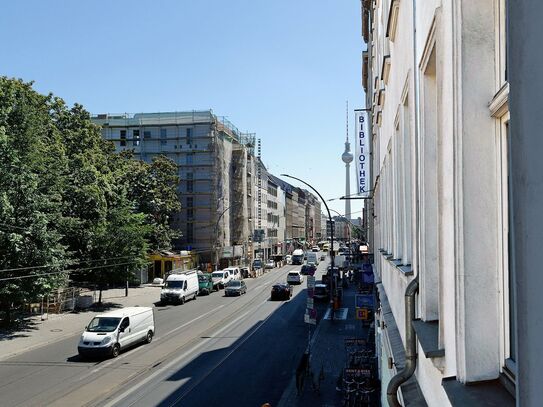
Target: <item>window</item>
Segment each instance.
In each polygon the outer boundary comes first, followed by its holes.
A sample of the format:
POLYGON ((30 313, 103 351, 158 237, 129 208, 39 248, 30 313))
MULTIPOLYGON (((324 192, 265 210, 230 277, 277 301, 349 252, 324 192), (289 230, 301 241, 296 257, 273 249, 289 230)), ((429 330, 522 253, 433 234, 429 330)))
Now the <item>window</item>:
POLYGON ((275 186, 268 184, 267 191, 269 194, 275 197, 277 197, 277 188, 275 186))
POLYGON ((120 328, 124 330, 124 329, 128 328, 130 324, 129 319, 128 317, 125 317, 122 321, 120 325, 120 328))
POLYGON ((138 130, 133 130, 132 134, 133 136, 133 146, 139 146, 140 142, 140 131, 138 130))
POLYGON ((393 187, 394 195, 393 199, 394 205, 394 238, 395 242, 393 252, 395 259, 403 259, 404 254, 403 247, 403 237, 404 233, 403 229, 404 223, 404 207, 402 199, 403 185, 403 171, 402 142, 400 128, 400 123, 397 123, 395 129, 393 150, 392 154, 394 171, 393 176, 393 187))
POLYGON ((192 144, 192 128, 187 128, 186 131, 186 144, 192 144))
POLYGON ((126 130, 120 130, 120 146, 126 146, 126 130))
POLYGON ((515 334, 517 329, 516 310, 516 276, 513 257, 514 253, 514 242, 512 238, 514 225, 514 221, 512 207, 512 197, 514 192, 512 182, 510 146, 511 148, 511 136, 509 132, 509 113, 506 113, 500 120, 501 164, 502 194, 502 275, 503 296, 502 301, 503 317, 503 341, 504 349, 503 353, 504 363, 504 371, 514 379, 517 373, 517 366, 516 341, 515 334))
POLYGON ((508 78, 507 53, 508 53, 507 44, 507 4, 508 0, 496 0, 495 5, 497 11, 495 14, 495 21, 498 28, 496 31, 496 44, 497 42, 496 51, 496 76, 497 80, 496 89, 500 88, 507 82, 508 78))
POLYGON ((167 144, 167 129, 163 128, 161 128, 160 131, 161 145, 163 145, 167 144))
POLYGON ((194 211, 192 207, 187 209, 187 218, 188 220, 192 220, 194 216, 194 211))
POLYGON ((440 269, 439 236, 439 228, 441 223, 440 206, 443 198, 442 193, 438 187, 439 168, 438 149, 440 136, 438 122, 439 115, 438 106, 438 89, 439 85, 435 41, 423 58, 421 77, 421 92, 422 102, 421 125, 422 129, 421 136, 421 160, 420 164, 422 177, 421 187, 421 221, 423 225, 421 247, 421 268, 420 275, 422 287, 429 287, 421 291, 421 316, 424 321, 432 321, 439 320, 439 290, 431 287, 440 287, 439 280, 440 269))
POLYGON ((144 136, 144 139, 148 139, 151 138, 151 131, 145 131, 143 132, 144 136))
POLYGON ((401 134, 403 145, 403 169, 402 192, 403 202, 400 202, 404 209, 403 230, 404 238, 402 259, 404 265, 410 265, 412 262, 412 193, 413 186, 411 176, 412 167, 411 162, 411 146, 410 121, 410 117, 408 99, 408 94, 406 93, 403 101, 401 115, 401 134))
POLYGON ((192 165, 193 163, 193 153, 188 153, 186 156, 186 164, 188 165, 192 165))
POLYGON ((188 224, 187 222, 187 230, 186 237, 187 241, 191 242, 193 239, 193 223, 189 222, 188 224))
POLYGON ((193 180, 187 180, 187 192, 192 193, 193 191, 193 180))
POLYGON ((186 201, 187 208, 192 208, 193 206, 193 197, 188 197, 187 196, 186 201))

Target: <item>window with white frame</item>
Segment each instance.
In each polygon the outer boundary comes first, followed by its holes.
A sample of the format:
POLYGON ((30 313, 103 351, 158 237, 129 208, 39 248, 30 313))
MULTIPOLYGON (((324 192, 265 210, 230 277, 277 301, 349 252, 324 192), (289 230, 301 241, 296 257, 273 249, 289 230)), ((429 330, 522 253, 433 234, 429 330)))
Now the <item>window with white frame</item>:
POLYGON ((421 317, 426 321, 439 320, 440 315, 439 304, 439 212, 438 165, 439 125, 438 98, 440 83, 438 76, 438 70, 436 54, 436 45, 434 40, 432 45, 425 54, 421 68, 421 97, 422 101, 421 120, 422 129, 421 138, 420 170, 422 175, 422 182, 420 186, 420 196, 422 233, 421 242, 421 269, 420 273, 421 285, 421 317))
POLYGON ((403 170, 402 142, 399 122, 397 121, 395 126, 393 150, 394 168, 394 174, 393 191, 394 195, 393 199, 394 205, 394 226, 395 230, 394 237, 395 242, 394 253, 394 257, 397 259, 403 259, 403 216, 404 218, 403 209, 402 190, 403 178, 402 174, 403 170))
POLYGON ((405 94, 402 105, 400 122, 401 126, 403 165, 402 190, 401 192, 403 200, 402 205, 404 210, 403 223, 404 242, 402 259, 405 266, 412 263, 412 185, 411 171, 412 173, 411 148, 412 144, 411 140, 410 123, 410 116, 408 100, 408 94, 405 94))
POLYGON ((508 0, 495 0, 495 6, 496 10, 495 15, 496 37, 496 67, 497 89, 501 88, 508 80, 507 69, 507 12, 506 14, 508 0))
POLYGON ((513 381, 516 377, 517 371, 516 332, 517 325, 516 312, 516 276, 513 258, 514 251, 513 246, 514 242, 511 238, 514 226, 511 201, 514 192, 511 180, 510 149, 512 137, 509 131, 509 113, 507 112, 499 119, 500 127, 499 137, 500 141, 501 185, 501 197, 502 245, 502 259, 501 263, 502 267, 501 274, 502 295, 503 347, 503 370, 513 381))

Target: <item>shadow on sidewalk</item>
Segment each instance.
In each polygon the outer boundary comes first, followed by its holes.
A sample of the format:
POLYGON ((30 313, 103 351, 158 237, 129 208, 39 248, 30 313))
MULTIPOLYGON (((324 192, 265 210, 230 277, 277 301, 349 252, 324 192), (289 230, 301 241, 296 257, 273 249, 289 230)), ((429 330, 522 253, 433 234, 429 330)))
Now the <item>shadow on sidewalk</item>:
POLYGON ((0 326, 0 342, 3 341, 12 340, 18 338, 31 336, 26 333, 38 330, 38 323, 36 319, 38 316, 34 315, 34 316, 29 315, 27 316, 16 316, 15 318, 9 326, 4 325, 0 326))

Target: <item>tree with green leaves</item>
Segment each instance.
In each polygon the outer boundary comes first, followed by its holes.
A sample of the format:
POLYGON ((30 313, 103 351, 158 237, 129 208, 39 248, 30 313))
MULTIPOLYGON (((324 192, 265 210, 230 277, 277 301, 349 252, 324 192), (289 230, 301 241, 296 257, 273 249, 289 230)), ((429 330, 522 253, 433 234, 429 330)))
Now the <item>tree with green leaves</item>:
POLYGON ((50 126, 49 109, 54 100, 51 96, 39 95, 31 89, 31 84, 0 78, 0 271, 0 306, 4 314, 4 321, 10 323, 12 306, 38 299, 66 282, 66 273, 61 273, 70 261, 62 241, 62 237, 55 226, 61 217, 62 174, 65 168, 65 158, 59 135, 54 126, 50 126))
POLYGON ((180 236, 179 232, 171 228, 171 220, 173 215, 181 210, 181 205, 177 190, 180 181, 177 171, 177 167, 174 161, 162 155, 157 156, 149 163, 133 159, 133 153, 129 151, 120 154, 117 174, 119 175, 120 182, 126 185, 128 196, 135 204, 137 211, 146 215, 146 222, 149 226, 149 233, 147 237, 151 250, 170 249, 172 240, 180 236))
POLYGON ((167 248, 175 234, 169 225, 171 214, 180 209, 176 191, 178 183, 175 164, 169 160, 159 157, 150 164, 134 160, 128 155, 115 153, 113 145, 101 137, 99 128, 91 122, 89 113, 78 103, 70 108, 59 98, 52 95, 41 95, 32 88, 32 84, 0 76, 0 306, 9 322, 12 307, 36 300, 67 283, 67 277, 97 284, 100 290, 108 284, 130 280, 136 271, 145 266, 148 248, 167 248))

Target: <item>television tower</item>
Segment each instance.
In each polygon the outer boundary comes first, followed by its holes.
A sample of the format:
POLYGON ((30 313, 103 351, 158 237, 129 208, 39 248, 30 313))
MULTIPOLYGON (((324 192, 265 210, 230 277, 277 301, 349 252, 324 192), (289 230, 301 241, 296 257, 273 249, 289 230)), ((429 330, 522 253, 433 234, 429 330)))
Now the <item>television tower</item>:
MULTIPOLYGON (((346 133, 345 150, 341 156, 342 160, 345 164, 346 170, 345 197, 348 198, 350 195, 350 164, 353 160, 353 155, 350 150, 348 123, 349 112, 348 105, 348 100, 346 103, 346 133)), ((345 216, 349 221, 351 218, 351 208, 350 199, 346 199, 345 200, 345 216)))

